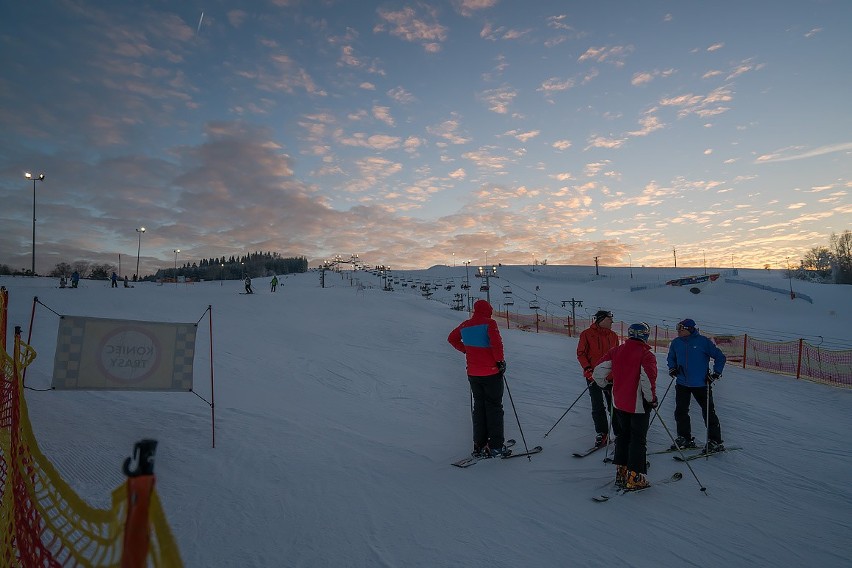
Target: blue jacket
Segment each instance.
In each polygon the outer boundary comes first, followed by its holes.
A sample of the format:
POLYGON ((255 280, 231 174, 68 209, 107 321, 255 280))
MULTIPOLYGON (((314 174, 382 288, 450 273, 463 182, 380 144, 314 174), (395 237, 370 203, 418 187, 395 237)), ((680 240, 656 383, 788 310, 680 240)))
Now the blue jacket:
POLYGON ((726 360, 725 356, 712 340, 699 334, 697 329, 688 336, 676 338, 671 342, 667 358, 668 369, 678 369, 677 384, 684 386, 695 387, 706 386, 709 361, 713 359, 713 372, 722 373, 726 360))

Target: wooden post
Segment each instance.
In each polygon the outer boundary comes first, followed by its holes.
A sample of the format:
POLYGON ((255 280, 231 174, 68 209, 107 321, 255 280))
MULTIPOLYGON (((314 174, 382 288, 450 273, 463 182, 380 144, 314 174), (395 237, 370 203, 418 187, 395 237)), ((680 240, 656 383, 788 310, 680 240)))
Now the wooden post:
POLYGON ((800 379, 801 373, 802 356, 803 350, 803 340, 804 339, 800 338, 798 348, 798 357, 796 377, 798 379, 800 379))
POLYGON ((746 366, 747 348, 747 346, 748 335, 744 334, 743 343, 744 343, 743 350, 743 361, 742 366, 745 370, 746 366))

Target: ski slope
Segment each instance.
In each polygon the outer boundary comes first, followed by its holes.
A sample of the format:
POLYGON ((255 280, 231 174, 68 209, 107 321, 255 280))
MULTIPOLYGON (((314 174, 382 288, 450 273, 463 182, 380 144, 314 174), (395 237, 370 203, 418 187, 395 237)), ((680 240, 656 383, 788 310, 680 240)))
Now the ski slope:
MULTIPOLYGON (((603 451, 579 460, 570 453, 587 448, 595 435, 585 395, 551 434, 543 436, 586 386, 575 358, 576 338, 502 329, 507 355, 507 378, 523 433, 505 396, 506 436, 545 450, 531 459, 487 460, 465 470, 448 465, 471 450, 470 400, 462 356, 446 343, 447 333, 466 316, 409 288, 383 292, 381 278, 366 273, 326 274, 326 288, 320 288, 318 272, 282 277, 278 292, 269 293, 268 278, 254 280, 255 295, 241 295, 238 281, 109 289, 108 282, 81 281, 80 290, 58 290, 55 279, 0 278, 10 292, 10 326, 22 325, 26 340, 34 296, 38 296, 32 343, 39 355, 27 373, 27 386, 45 390, 50 384, 58 314, 164 321, 198 321, 212 305, 217 447, 211 448, 210 408, 193 394, 27 391, 31 421, 42 449, 82 498, 106 508, 110 491, 124 480, 119 468, 139 438, 159 439, 156 469, 159 492, 186 566, 303 567, 732 566, 849 566, 851 509, 852 391, 729 366, 713 391, 725 442, 745 449, 689 463, 707 490, 704 494, 689 469, 668 455, 651 456, 650 479, 661 479, 681 470, 683 480, 601 503, 591 501, 614 476, 614 467, 603 463, 603 451)), ((530 290, 554 314, 564 299, 583 299, 578 317, 605 307, 621 319, 669 325, 688 316, 712 331, 748 332, 759 338, 806 337, 843 344, 852 296, 849 286, 823 286, 792 282, 816 300, 812 304, 717 281, 697 295, 668 286, 631 293, 630 284, 661 282, 696 270, 635 269, 608 269, 605 277, 594 277, 594 267, 501 267, 491 293, 511 284, 518 308, 530 290)), ((210 401, 209 334, 206 316, 199 325, 194 390, 210 401)), ((457 292, 465 266, 404 273, 419 278, 454 278, 457 292)), ((649 430, 649 452, 672 443, 658 420, 649 430)), ((786 284, 777 272, 740 271, 740 278, 786 284)), ((670 430, 674 428, 672 393, 659 410, 670 430)), ((698 407, 693 404, 692 425, 702 424, 698 407)), ((662 372, 658 388, 664 392, 669 378, 662 372)), ((481 295, 471 269, 472 292, 481 295)), ((659 365, 665 368, 665 352, 657 353, 659 365)))

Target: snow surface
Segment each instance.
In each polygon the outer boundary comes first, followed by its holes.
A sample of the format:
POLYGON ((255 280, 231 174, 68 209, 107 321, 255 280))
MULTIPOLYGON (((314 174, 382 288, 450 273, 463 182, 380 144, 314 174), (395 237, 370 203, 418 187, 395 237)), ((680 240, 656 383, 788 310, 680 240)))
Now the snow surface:
MULTIPOLYGON (((278 293, 269 293, 268 278, 255 278, 253 296, 243 295, 238 281, 109 289, 107 282, 82 281, 80 290, 59 290, 55 279, 0 278, 10 292, 10 326, 22 325, 26 341, 34 296, 38 296, 32 343, 39 355, 26 374, 29 388, 49 388, 58 322, 56 314, 199 323, 194 390, 210 401, 208 305, 212 305, 217 447, 211 448, 211 408, 193 394, 26 391, 32 423, 42 449, 76 491, 91 504, 106 508, 110 491, 124 480, 119 468, 139 438, 159 439, 156 467, 158 489, 187 567, 307 566, 356 567, 677 566, 850 566, 852 515, 851 459, 852 391, 729 365, 714 391, 725 442, 745 449, 689 463, 707 489, 706 495, 688 469, 669 455, 650 456, 652 481, 682 471, 684 480, 601 503, 591 501, 614 476, 614 466, 602 463, 602 452, 577 460, 570 453, 589 447, 594 434, 586 395, 545 440, 543 436, 585 387, 575 356, 576 338, 502 329, 508 361, 507 379, 527 445, 545 448, 531 459, 489 460, 463 470, 448 465, 471 449, 470 400, 463 359, 445 340, 450 330, 468 315, 397 284, 395 293, 381 291, 381 279, 367 273, 327 274, 327 288, 320 288, 318 272, 283 277, 278 293)), ((500 267, 501 279, 492 280, 492 301, 502 303, 501 286, 512 285, 517 309, 536 295, 549 312, 564 315, 561 300, 583 299, 578 317, 608 307, 620 319, 670 325, 688 316, 712 332, 743 333, 769 340, 803 337, 847 350, 852 287, 793 282, 794 288, 815 298, 812 304, 780 294, 717 281, 695 296, 682 288, 663 287, 630 293, 629 285, 652 284, 703 270, 634 268, 606 269, 606 276, 595 277, 593 267, 500 267)), ((402 278, 455 278, 455 290, 436 295, 449 302, 466 272, 462 265, 406 273, 402 278)), ((779 273, 745 269, 735 277, 784 288, 790 284, 779 273)), ((649 452, 667 446, 671 441, 657 420, 649 430, 649 452)), ((504 397, 506 435, 523 442, 508 395, 504 397)), ((660 409, 667 426, 674 430, 672 393, 660 409)), ((696 404, 692 405, 693 426, 702 422, 696 404)), ((659 367, 665 367, 665 349, 658 351, 659 367)), ((663 372, 658 387, 663 392, 669 380, 663 372)), ((480 294, 471 269, 472 293, 480 294)))

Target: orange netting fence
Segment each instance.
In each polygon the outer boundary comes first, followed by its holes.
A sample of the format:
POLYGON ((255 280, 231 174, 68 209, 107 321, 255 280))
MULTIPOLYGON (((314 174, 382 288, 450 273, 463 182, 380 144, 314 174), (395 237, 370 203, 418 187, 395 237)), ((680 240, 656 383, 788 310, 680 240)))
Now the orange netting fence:
POLYGON ((150 471, 140 469, 141 475, 130 472, 125 464, 128 481, 112 492, 112 507, 104 510, 93 508, 83 501, 61 476, 40 450, 31 427, 21 381, 21 373, 36 357, 35 351, 20 340, 20 329, 16 328, 12 356, 2 348, 0 370, 0 564, 4 567, 76 567, 115 566, 128 567, 156 566, 173 567, 182 565, 179 553, 154 486, 153 452, 150 456, 150 471))
MULTIPOLYGON (((712 338, 726 356, 729 364, 738 364, 743 367, 783 374, 837 386, 852 388, 852 350, 828 350, 809 344, 802 339, 784 342, 773 342, 760 340, 744 335, 704 334, 712 338)), ((548 314, 523 314, 506 312, 495 312, 495 317, 509 329, 518 329, 540 333, 556 333, 575 337, 590 324, 583 322, 575 322, 569 317, 559 317, 548 314)), ((653 326, 649 343, 655 350, 667 350, 672 340, 677 337, 677 330, 666 327, 653 326)), ((612 329, 624 340, 629 323, 613 322, 612 329)))

